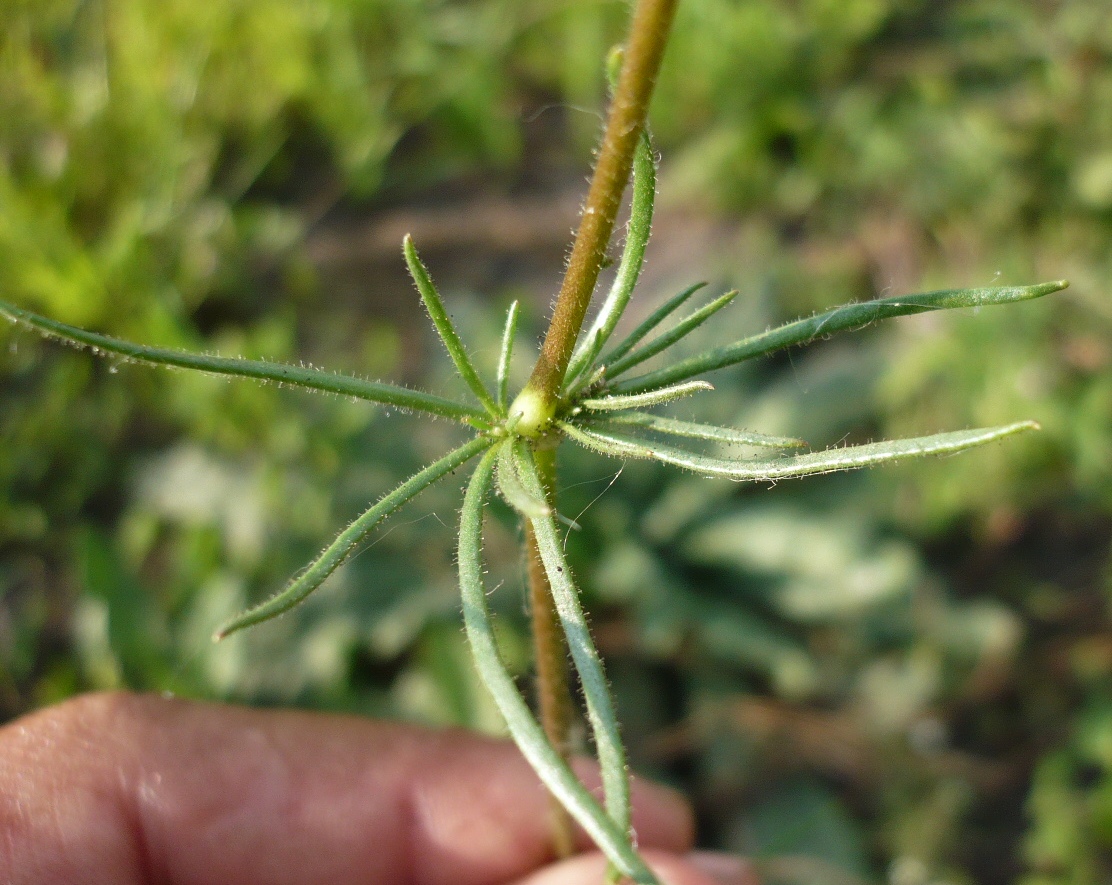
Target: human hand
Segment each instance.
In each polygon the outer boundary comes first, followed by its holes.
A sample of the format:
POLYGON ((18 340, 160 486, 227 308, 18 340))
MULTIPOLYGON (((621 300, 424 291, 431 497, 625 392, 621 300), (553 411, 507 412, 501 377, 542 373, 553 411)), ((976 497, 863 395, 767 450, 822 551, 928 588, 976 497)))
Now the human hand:
MULTIPOLYGON (((284 883, 466 885, 599 885, 605 862, 594 853, 551 864, 547 795, 514 746, 457 730, 440 732, 355 718, 289 711, 266 711, 119 693, 85 696, 31 715, 0 728, 0 883, 7 885, 141 885, 158 882, 192 885, 284 883)), ((693 828, 690 810, 681 798, 660 786, 634 783, 634 823, 645 858, 669 885, 751 885, 754 881, 741 863, 725 856, 691 853, 693 828)))

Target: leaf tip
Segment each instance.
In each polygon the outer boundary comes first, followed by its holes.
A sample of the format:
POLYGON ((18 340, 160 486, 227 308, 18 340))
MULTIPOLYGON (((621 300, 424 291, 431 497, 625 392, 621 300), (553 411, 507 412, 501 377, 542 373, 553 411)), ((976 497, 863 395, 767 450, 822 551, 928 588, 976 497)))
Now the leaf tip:
POLYGON ((1064 279, 1060 279, 1031 285, 1020 290, 1026 293, 1026 298, 1039 298, 1052 293, 1063 290, 1069 286, 1069 281, 1064 279))
POLYGON ((1060 291, 1069 286, 1069 280, 1061 279, 1031 285, 1021 290, 1026 292, 1026 298, 1040 298, 1052 293, 1060 291))
POLYGON ((407 232, 403 238, 402 247, 403 255, 412 276, 416 279, 417 273, 417 269, 423 269, 423 267, 414 242, 411 233, 407 232))
POLYGON ((247 618, 250 611, 244 612, 228 621, 223 624, 214 631, 211 637, 212 644, 217 644, 245 627, 250 626, 253 622, 247 618))

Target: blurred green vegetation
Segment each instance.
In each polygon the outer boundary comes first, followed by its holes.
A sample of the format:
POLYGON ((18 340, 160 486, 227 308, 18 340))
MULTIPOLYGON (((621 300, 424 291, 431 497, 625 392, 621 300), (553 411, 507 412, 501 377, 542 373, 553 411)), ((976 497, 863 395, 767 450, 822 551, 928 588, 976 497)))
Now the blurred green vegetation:
MULTIPOLYGON (((769 882, 1003 883, 1081 885, 1112 879, 1112 299, 1112 12, 1102 3, 684 0, 653 113, 666 208, 650 251, 644 306, 699 278, 743 290, 728 333, 739 335, 817 308, 891 292, 1069 277, 1069 291, 1007 310, 899 321, 721 375, 704 409, 762 432, 800 435, 815 445, 1037 418, 1044 432, 957 458, 762 488, 705 480, 642 464, 617 465, 570 452, 563 466, 562 507, 585 527, 570 537, 638 767, 681 785, 697 803, 706 842, 757 856, 769 882)), ((494 197, 532 217, 580 186, 597 126, 604 52, 620 35, 626 7, 617 1, 239 0, 207 5, 174 0, 3 0, 0 36, 0 297, 61 319, 145 342, 277 359, 447 387, 449 374, 400 275, 402 258, 329 261, 377 248, 360 225, 402 219, 441 238, 425 254, 482 359, 495 359, 500 308, 522 295, 535 334, 560 271, 560 248, 537 234, 535 248, 468 221, 470 201, 494 197)), ((114 365, 13 330, 0 347, 0 718, 89 689, 123 686, 261 703, 292 703, 499 730, 498 718, 472 674, 458 621, 452 546, 457 491, 452 483, 428 493, 299 611, 214 647, 207 637, 225 615, 279 586, 364 504, 445 446, 451 427, 269 387, 114 365)), ((515 525, 507 511, 491 545, 495 598, 517 667, 528 669, 515 525)))

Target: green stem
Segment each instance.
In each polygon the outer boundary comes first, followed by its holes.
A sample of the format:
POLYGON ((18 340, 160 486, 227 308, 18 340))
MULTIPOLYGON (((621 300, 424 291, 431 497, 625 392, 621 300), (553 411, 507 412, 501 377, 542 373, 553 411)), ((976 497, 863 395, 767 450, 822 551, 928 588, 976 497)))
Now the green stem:
POLYGON ((650 101, 674 15, 677 0, 638 0, 632 21, 617 87, 615 91, 587 198, 565 276, 539 357, 526 388, 538 394, 545 405, 552 407, 555 403, 600 272, 632 166, 634 153, 643 129, 650 101))

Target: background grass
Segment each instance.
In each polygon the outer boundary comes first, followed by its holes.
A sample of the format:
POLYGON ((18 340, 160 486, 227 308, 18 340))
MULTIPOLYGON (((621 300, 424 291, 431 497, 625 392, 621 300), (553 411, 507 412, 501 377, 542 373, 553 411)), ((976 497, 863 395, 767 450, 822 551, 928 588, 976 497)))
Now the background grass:
MULTIPOLYGON (((744 293, 713 333, 732 337, 842 301, 931 288, 1070 278, 1069 291, 1010 309, 901 320, 716 376, 706 415, 821 445, 1036 418, 1043 432, 960 457, 763 488, 697 479, 647 465, 618 465, 571 452, 562 465, 564 510, 585 525, 570 537, 637 767, 681 785, 698 805, 705 842, 760 857, 769 881, 1080 885, 1112 877, 1112 664, 1110 536, 1112 525, 1112 249, 1112 14, 1096 3, 685 0, 651 117, 662 156, 662 204, 638 311, 700 278, 744 293)), ((624 3, 395 0, 238 0, 212 5, 173 0, 6 0, 0 9, 0 297, 60 319, 144 342, 315 364, 452 391, 450 374, 403 275, 400 236, 410 229, 481 361, 495 362, 501 312, 513 297, 524 298, 527 338, 536 336, 559 275, 603 101, 602 58, 624 24, 624 3)), ((452 554, 457 484, 429 492, 300 611, 214 648, 207 636, 229 612, 276 589, 361 507, 452 441, 448 426, 268 387, 111 364, 11 329, 0 350, 0 715, 5 718, 83 690, 122 686, 260 703, 292 703, 499 730, 500 723, 472 674, 459 624, 452 554)), ((515 525, 504 511, 491 562, 511 659, 528 669, 515 525)))

